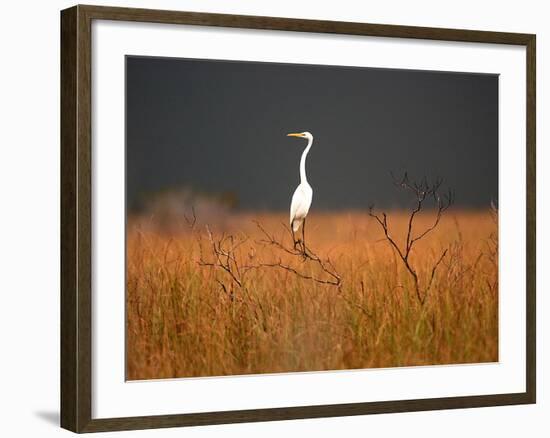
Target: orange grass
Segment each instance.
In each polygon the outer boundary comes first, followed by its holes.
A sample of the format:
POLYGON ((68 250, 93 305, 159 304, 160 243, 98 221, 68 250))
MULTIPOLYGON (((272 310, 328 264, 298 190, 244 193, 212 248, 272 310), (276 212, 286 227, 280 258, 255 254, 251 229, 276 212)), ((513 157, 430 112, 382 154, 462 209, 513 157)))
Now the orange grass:
MULTIPOLYGON (((489 211, 455 211, 445 213, 439 226, 415 246, 411 258, 422 283, 429 275, 434 263, 446 247, 449 251, 436 272, 433 285, 423 306, 418 303, 410 276, 387 242, 376 222, 365 213, 310 213, 306 230, 307 244, 322 258, 329 257, 344 281, 340 288, 302 279, 290 272, 274 267, 252 269, 245 275, 242 289, 235 285, 227 273, 213 267, 197 266, 200 258, 198 236, 203 240, 204 258, 212 257, 203 224, 197 223, 192 231, 183 226, 179 232, 157 232, 146 221, 130 220, 127 238, 127 376, 128 380, 198 376, 209 376, 445 364, 493 362, 498 360, 498 270, 496 253, 492 249, 490 237, 497 234, 497 226, 489 211)), ((257 219, 267 230, 289 243, 289 238, 281 224, 287 222, 286 214, 249 214, 232 215, 222 224, 210 226, 215 237, 224 233, 250 237, 236 252, 241 266, 279 260, 311 275, 323 275, 315 265, 257 242, 263 237, 252 221, 257 219)), ((388 212, 392 237, 402 242, 406 234, 407 212, 388 212)), ((424 212, 415 219, 415 230, 422 231, 433 219, 433 213, 424 212)))

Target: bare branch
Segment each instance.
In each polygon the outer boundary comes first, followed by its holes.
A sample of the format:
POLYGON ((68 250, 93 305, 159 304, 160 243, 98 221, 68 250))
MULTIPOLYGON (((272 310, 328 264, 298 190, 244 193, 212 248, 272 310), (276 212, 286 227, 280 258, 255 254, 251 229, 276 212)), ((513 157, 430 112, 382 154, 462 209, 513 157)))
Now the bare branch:
MULTIPOLYGON (((313 252, 311 248, 304 245, 302 249, 297 249, 285 246, 283 242, 276 239, 276 237, 268 233, 265 229, 259 222, 255 221, 255 223, 265 238, 258 242, 265 245, 270 245, 289 255, 302 259, 302 261, 310 261, 318 266, 324 274, 330 278, 327 280, 321 279, 304 273, 291 266, 283 264, 279 259, 279 263, 264 263, 260 266, 271 267, 278 267, 293 273, 302 278, 312 280, 318 283, 333 285, 339 287, 341 286, 342 278, 337 271, 329 258, 324 260, 313 252)), ((284 226, 290 237, 292 237, 290 230, 284 226)))
POLYGON ((433 266, 431 271, 431 275, 428 283, 425 290, 425 294, 422 300, 422 304, 425 299, 427 295, 427 294, 431 288, 435 275, 435 273, 438 267, 441 263, 447 253, 448 249, 445 249, 439 258, 433 266))
POLYGON ((294 274, 303 279, 312 280, 318 283, 328 285, 339 286, 341 281, 339 277, 334 276, 335 280, 326 280, 315 277, 311 275, 305 274, 299 271, 291 266, 283 264, 281 260, 277 261, 279 262, 273 263, 261 263, 260 266, 265 267, 269 267, 280 268, 288 271, 294 274))

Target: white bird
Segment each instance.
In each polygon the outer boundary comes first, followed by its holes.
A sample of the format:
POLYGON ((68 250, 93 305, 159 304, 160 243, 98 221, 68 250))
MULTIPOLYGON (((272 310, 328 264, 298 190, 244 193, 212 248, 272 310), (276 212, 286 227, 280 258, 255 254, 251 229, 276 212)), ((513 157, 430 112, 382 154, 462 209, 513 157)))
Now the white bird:
POLYGON ((313 135, 309 132, 304 132, 300 133, 291 133, 287 135, 307 139, 308 141, 307 145, 302 154, 300 162, 300 183, 293 194, 290 209, 290 225, 294 242, 295 249, 298 242, 300 244, 300 240, 296 241, 295 234, 302 225, 302 238, 301 243, 304 254, 306 250, 305 241, 305 223, 308 212, 312 202, 313 190, 307 180, 305 165, 307 155, 313 143, 313 135))

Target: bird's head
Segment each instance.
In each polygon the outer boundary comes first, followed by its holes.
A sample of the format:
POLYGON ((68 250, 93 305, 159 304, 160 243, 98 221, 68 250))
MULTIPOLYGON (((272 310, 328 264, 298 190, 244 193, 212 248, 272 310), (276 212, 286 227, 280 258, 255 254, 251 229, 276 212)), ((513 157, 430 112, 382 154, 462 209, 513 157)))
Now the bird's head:
POLYGON ((303 138, 307 139, 308 141, 313 139, 313 137, 311 133, 306 131, 307 132, 295 133, 291 133, 287 134, 287 136, 303 138))

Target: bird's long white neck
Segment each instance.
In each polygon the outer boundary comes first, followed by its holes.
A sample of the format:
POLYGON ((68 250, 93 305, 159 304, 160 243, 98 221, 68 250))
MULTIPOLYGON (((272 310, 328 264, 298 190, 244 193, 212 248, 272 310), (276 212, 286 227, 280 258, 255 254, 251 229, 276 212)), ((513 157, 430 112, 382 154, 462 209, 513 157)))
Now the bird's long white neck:
POLYGON ((307 182, 306 171, 305 167, 306 159, 308 153, 311 147, 313 142, 313 138, 309 138, 308 143, 305 149, 302 154, 300 162, 300 179, 302 184, 307 182))

